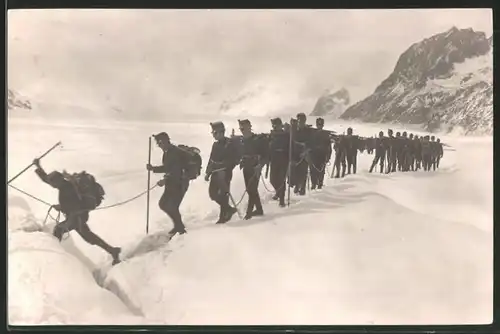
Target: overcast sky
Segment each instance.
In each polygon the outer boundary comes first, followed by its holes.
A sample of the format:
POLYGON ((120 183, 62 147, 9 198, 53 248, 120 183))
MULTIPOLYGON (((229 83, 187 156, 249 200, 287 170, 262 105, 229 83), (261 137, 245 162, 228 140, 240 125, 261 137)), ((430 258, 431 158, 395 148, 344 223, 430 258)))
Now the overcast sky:
POLYGON ((108 102, 112 105, 133 109, 185 111, 182 106, 201 97, 219 99, 233 95, 251 82, 287 87, 291 94, 311 98, 318 96, 324 89, 345 86, 356 101, 372 93, 376 86, 391 73, 400 54, 412 44, 432 35, 448 30, 453 26, 483 31, 489 37, 492 33, 492 11, 485 9, 447 9, 413 10, 34 10, 8 11, 8 72, 9 87, 27 94, 48 99, 56 97, 100 103, 108 102))

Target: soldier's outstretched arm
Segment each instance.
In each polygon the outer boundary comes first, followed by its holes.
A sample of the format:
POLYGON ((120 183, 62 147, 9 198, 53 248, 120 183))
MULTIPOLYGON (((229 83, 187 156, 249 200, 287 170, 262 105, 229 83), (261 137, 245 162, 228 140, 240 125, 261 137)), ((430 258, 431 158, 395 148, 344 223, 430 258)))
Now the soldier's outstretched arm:
POLYGON ((35 170, 35 172, 43 182, 48 184, 54 187, 50 182, 48 176, 48 175, 43 168, 40 163, 40 160, 38 159, 34 159, 33 164, 37 167, 35 170))

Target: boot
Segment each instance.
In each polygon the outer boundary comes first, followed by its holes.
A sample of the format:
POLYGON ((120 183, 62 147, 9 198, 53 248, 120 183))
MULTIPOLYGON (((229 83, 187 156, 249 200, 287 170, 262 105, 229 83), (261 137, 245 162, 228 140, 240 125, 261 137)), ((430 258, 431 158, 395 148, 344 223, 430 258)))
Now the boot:
POLYGON ((263 216, 264 214, 262 209, 257 209, 255 210, 251 213, 252 217, 257 216, 263 216))
POLYGON ((233 207, 229 206, 230 207, 226 210, 224 218, 224 223, 230 221, 232 217, 237 211, 237 209, 233 207))
POLYGON ((113 259, 112 265, 116 265, 116 264, 120 263, 120 259, 119 256, 121 252, 121 248, 117 247, 113 247, 109 252, 113 259))
POLYGON ((218 219, 215 224, 221 224, 226 222, 225 219, 226 212, 222 206, 220 209, 219 219, 218 219))

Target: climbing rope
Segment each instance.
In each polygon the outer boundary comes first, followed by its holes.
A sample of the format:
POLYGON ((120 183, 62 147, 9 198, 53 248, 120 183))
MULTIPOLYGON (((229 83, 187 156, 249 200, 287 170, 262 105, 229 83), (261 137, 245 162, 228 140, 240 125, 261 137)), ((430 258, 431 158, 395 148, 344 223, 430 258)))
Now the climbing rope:
POLYGON ((53 205, 47 202, 41 199, 26 192, 10 184, 8 184, 8 186, 24 194, 29 197, 42 203, 50 207, 53 205))
MULTIPOLYGON (((153 186, 148 190, 144 191, 137 195, 129 199, 111 205, 99 207, 94 210, 93 211, 111 208, 127 204, 140 197, 146 194, 148 191, 158 187, 158 184, 157 184, 153 186)), ((26 195, 39 202, 48 206, 49 206, 49 213, 51 212, 50 211, 53 207, 53 205, 41 199, 22 190, 14 186, 9 184, 9 188, 10 187, 26 195)), ((82 210, 77 212, 75 213, 79 213, 84 212, 90 210, 82 210)))

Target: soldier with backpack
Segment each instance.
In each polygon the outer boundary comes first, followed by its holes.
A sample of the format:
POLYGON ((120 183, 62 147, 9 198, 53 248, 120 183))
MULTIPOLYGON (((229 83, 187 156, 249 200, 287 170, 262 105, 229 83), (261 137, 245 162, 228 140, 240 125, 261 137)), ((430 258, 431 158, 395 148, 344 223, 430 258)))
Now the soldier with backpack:
POLYGON ((320 189, 323 187, 325 170, 327 164, 330 160, 332 156, 332 148, 330 136, 330 133, 324 130, 324 118, 316 118, 316 128, 311 137, 311 159, 309 169, 310 169, 311 183, 311 189, 320 189))
POLYGON ((225 134, 225 125, 221 122, 210 123, 212 130, 212 134, 215 140, 213 144, 206 170, 205 177, 206 182, 210 180, 209 189, 209 197, 220 206, 220 212, 219 219, 215 224, 222 224, 228 222, 237 211, 237 209, 229 205, 230 185, 232 179, 234 167, 239 163, 239 149, 236 145, 237 141, 226 137, 225 134))
POLYGON ((242 169, 247 193, 249 198, 246 214, 244 218, 246 220, 256 216, 261 216, 264 214, 258 188, 261 174, 263 166, 268 163, 269 147, 269 140, 263 135, 258 135, 252 132, 252 125, 248 119, 238 120, 241 133, 242 133, 242 155, 240 165, 240 169, 242 169))
POLYGON ((182 234, 186 232, 179 209, 183 199, 189 187, 189 182, 200 175, 202 161, 197 149, 182 145, 177 146, 172 144, 167 133, 163 132, 153 135, 157 144, 163 151, 162 166, 153 166, 147 163, 146 168, 154 173, 164 173, 164 178, 158 182, 158 186, 164 186, 164 192, 159 201, 159 208, 163 211, 170 217, 174 225, 173 229, 168 232, 172 235, 177 233, 182 234))
POLYGON ((103 200, 104 192, 103 188, 97 183, 92 175, 83 172, 72 175, 55 171, 47 174, 41 166, 39 159, 35 159, 33 163, 37 168, 35 171, 42 181, 59 190, 59 204, 52 207, 66 216, 66 220, 59 223, 54 228, 53 234, 60 242, 64 233, 74 230, 88 243, 100 247, 112 256, 114 264, 120 263, 119 256, 121 249, 117 247, 112 247, 92 231, 87 224, 89 217, 89 212, 93 210, 99 206, 103 200))
POLYGON ((285 131, 281 118, 271 118, 272 129, 270 133, 269 151, 270 157, 270 181, 275 191, 274 200, 279 200, 279 207, 285 207, 285 200, 286 182, 289 165, 289 160, 290 132, 285 131))

